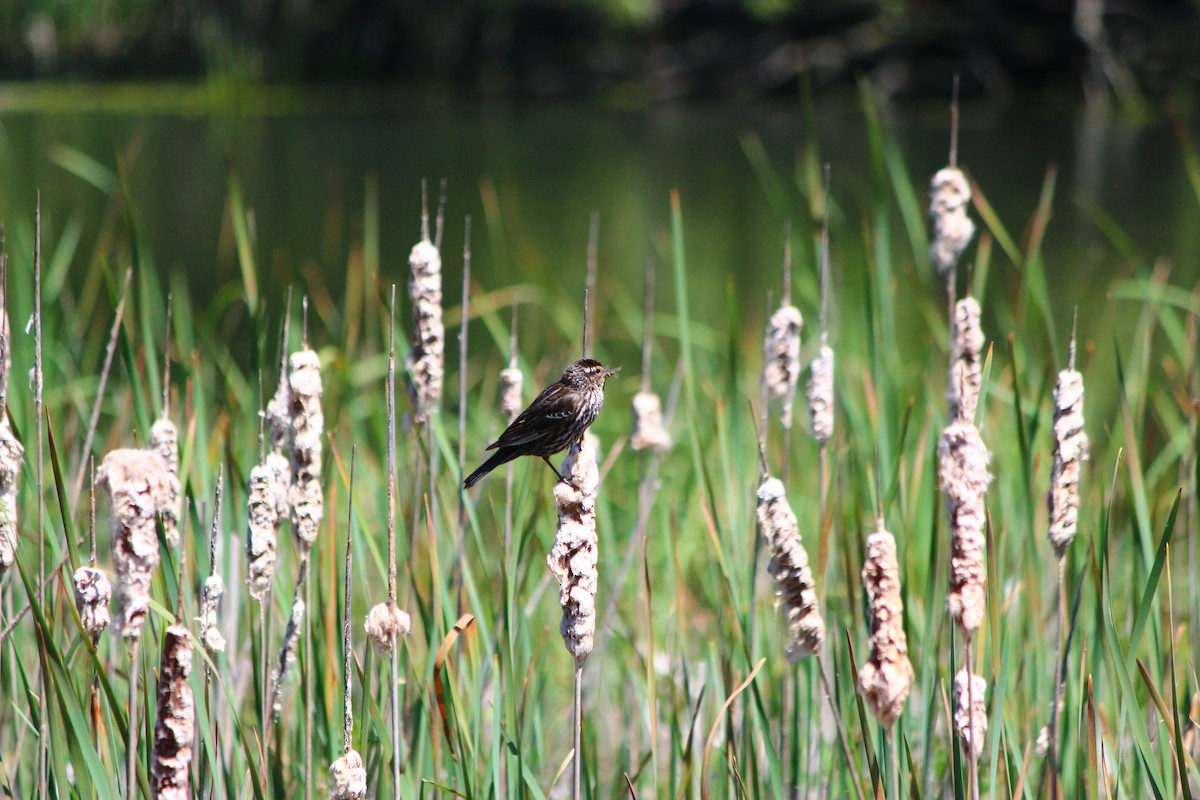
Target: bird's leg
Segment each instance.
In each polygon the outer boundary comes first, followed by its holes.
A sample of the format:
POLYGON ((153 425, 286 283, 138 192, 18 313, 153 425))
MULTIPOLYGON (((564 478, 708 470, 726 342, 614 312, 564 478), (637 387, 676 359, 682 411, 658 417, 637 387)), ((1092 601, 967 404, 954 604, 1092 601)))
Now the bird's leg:
POLYGON ((547 464, 555 474, 559 481, 567 484, 577 491, 581 490, 572 482, 561 474, 554 466, 546 456, 542 456, 542 460, 547 464))

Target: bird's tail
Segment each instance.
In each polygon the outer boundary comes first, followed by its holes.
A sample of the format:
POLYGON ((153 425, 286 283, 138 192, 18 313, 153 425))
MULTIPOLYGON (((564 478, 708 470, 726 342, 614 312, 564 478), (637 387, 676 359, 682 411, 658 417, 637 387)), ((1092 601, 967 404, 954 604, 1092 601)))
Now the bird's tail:
POLYGON ((497 467, 514 459, 519 454, 510 448, 502 447, 472 473, 468 476, 464 482, 464 488, 469 489, 481 480, 489 473, 497 467))

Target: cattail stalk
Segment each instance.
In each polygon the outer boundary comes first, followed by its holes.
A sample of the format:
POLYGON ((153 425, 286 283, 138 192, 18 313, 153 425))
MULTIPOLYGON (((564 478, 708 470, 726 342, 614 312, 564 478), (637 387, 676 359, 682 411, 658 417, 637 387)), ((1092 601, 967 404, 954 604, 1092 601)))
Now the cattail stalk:
MULTIPOLYGON (((216 544, 220 529, 223 492, 223 468, 218 466, 215 488, 214 511, 209 542, 209 557, 210 571, 202 590, 199 620, 200 624, 200 641, 210 654, 224 651, 226 642, 218 627, 217 614, 219 600, 225 589, 222 577, 217 570, 216 555, 216 544)), ((206 688, 210 675, 206 664, 206 688)))
MULTIPOLYGON (((157 715, 151 759, 151 788, 153 796, 162 800, 187 800, 191 797, 190 772, 194 739, 194 698, 188 679, 192 670, 193 646, 187 626, 177 622, 167 628, 164 636, 157 699, 157 715)), ((136 725, 131 717, 130 726, 136 725)))
POLYGON ((780 420, 785 431, 790 431, 793 419, 793 404, 800 373, 800 335, 803 324, 803 318, 798 308, 791 305, 790 288, 791 247, 789 235, 785 240, 784 295, 781 305, 770 317, 764 344, 765 356, 762 379, 771 401, 779 406, 780 420))
POLYGON ((471 254, 470 250, 471 218, 468 214, 465 219, 465 227, 463 252, 462 289, 460 311, 459 364, 458 431, 457 462, 459 479, 458 496, 458 543, 455 561, 455 576, 454 585, 460 612, 463 601, 462 562, 466 546, 466 490, 461 485, 465 478, 466 436, 467 361, 468 351, 468 314, 470 302, 470 276, 471 254))
POLYGON ((271 679, 270 706, 271 712, 268 718, 272 725, 277 724, 282 711, 281 684, 295 663, 299 639, 306 615, 306 604, 303 598, 303 587, 308 575, 309 561, 302 559, 295 589, 289 617, 271 679))
POLYGON ((0 251, 0 579, 15 562, 18 527, 18 489, 20 469, 25 449, 13 434, 7 413, 7 384, 11 366, 11 332, 7 308, 7 255, 0 251))
POLYGON ((293 530, 301 550, 302 558, 306 558, 319 532, 323 513, 322 468, 321 461, 324 426, 321 398, 323 392, 319 356, 305 344, 303 348, 290 356, 288 379, 291 417, 291 460, 292 482, 289 495, 293 530))
POLYGON ((345 564, 343 626, 343 682, 344 694, 343 755, 330 766, 331 785, 331 800, 363 800, 367 790, 367 777, 362 757, 352 747, 353 726, 352 639, 351 613, 353 577, 353 493, 355 458, 355 448, 352 447, 351 456, 348 519, 345 564))
POLYGON ((979 792, 975 766, 983 751, 987 732, 986 697, 987 682, 984 678, 969 671, 969 666, 965 666, 955 675, 954 688, 954 729, 963 742, 972 766, 972 796, 977 797, 979 792))
POLYGON ((776 583, 777 605, 783 608, 790 638, 785 653, 790 662, 795 663, 818 652, 824 639, 825 627, 817 602, 815 583, 806 551, 801 541, 797 519, 788 502, 783 484, 780 480, 764 475, 757 491, 758 504, 757 513, 759 531, 769 544, 771 555, 768 570, 776 583))
POLYGON ((181 488, 179 478, 179 463, 178 430, 169 417, 170 383, 170 362, 171 295, 167 295, 166 334, 164 347, 163 396, 161 417, 150 428, 149 447, 160 455, 168 468, 167 490, 160 510, 166 542, 173 549, 178 549, 180 542, 179 524, 181 515, 181 488))
POLYGON ((986 598, 985 589, 986 580, 985 537, 986 514, 984 495, 991 478, 988 469, 990 455, 973 423, 960 419, 945 427, 939 446, 940 475, 951 536, 951 552, 948 603, 949 614, 968 638, 978 630, 984 618, 986 598))
POLYGON ((908 656, 907 640, 903 624, 903 608, 896 541, 880 520, 876 531, 868 537, 862 577, 869 601, 871 630, 867 661, 859 671, 859 688, 865 696, 868 706, 883 727, 889 728, 901 717, 913 679, 913 669, 908 656))
POLYGON ((981 310, 979 303, 970 295, 955 303, 951 326, 951 341, 947 396, 949 421, 959 420, 974 421, 982 384, 982 351, 985 341, 980 324, 981 310))
POLYGON ((423 199, 422 238, 412 249, 409 259, 410 272, 409 293, 413 311, 413 330, 412 343, 407 359, 408 370, 412 376, 410 391, 414 420, 420 427, 438 410, 443 388, 445 334, 443 321, 441 261, 439 247, 429 240, 428 218, 423 199))
MULTIPOLYGON (((46 589, 47 577, 45 557, 45 531, 44 460, 43 446, 44 434, 43 398, 44 380, 42 342, 42 331, 43 323, 41 305, 42 283, 40 189, 36 195, 34 256, 35 304, 33 320, 35 347, 32 385, 36 426, 36 493, 40 593, 43 606, 48 605, 49 597, 46 589)), ((49 771, 47 747, 49 738, 48 714, 40 715, 40 726, 38 740, 38 779, 43 796, 48 796, 49 771)), ((48 697, 48 687, 45 670, 39 670, 39 692, 42 697, 48 697)), ((45 632, 39 626, 39 637, 45 637, 45 632)))

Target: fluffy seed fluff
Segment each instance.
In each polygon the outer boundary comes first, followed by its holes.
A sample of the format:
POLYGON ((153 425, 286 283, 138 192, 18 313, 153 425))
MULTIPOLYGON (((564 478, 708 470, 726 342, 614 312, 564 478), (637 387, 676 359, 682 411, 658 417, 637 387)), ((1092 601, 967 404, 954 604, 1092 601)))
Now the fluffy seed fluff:
POLYGON ((159 419, 152 425, 149 440, 149 447, 160 455, 167 467, 168 471, 166 490, 160 510, 166 542, 173 549, 177 549, 180 542, 179 524, 181 516, 181 488, 179 478, 178 432, 174 424, 165 417, 159 419))
POLYGON ((931 181, 929 215, 933 223, 933 240, 930 246, 930 259, 939 273, 944 273, 956 266, 958 259, 974 235, 975 227, 967 213, 972 194, 969 183, 963 173, 955 167, 947 167, 938 171, 931 181))
POLYGON ((84 632, 94 640, 98 638, 110 624, 109 604, 112 592, 111 585, 106 575, 101 569, 90 566, 80 566, 73 575, 75 603, 81 619, 84 632))
POLYGON ((24 449, 13 433, 6 414, 0 414, 0 578, 14 564, 17 544, 18 520, 18 484, 24 449))
POLYGON ((815 584, 806 551, 801 542, 797 520, 787 500, 782 482, 775 478, 764 477, 757 490, 757 516, 760 534, 767 538, 771 553, 768 569, 776 582, 777 606, 783 606, 790 637, 785 656, 793 663, 818 652, 824 638, 825 626, 818 607, 815 584))
POLYGON ((364 800, 367 790, 367 776, 364 764, 360 755, 356 750, 350 749, 344 755, 333 762, 330 768, 331 788, 330 796, 332 800, 364 800))
POLYGON ((1055 406, 1053 428, 1054 441, 1051 489, 1048 498, 1050 523, 1048 535, 1057 557, 1062 558, 1076 533, 1079 507, 1079 482, 1082 462, 1088 459, 1089 441, 1084 429, 1083 404, 1084 387, 1082 374, 1072 369, 1059 371, 1054 394, 1055 406))
POLYGON ((288 456, 292 450, 291 435, 291 401, 289 381, 285 370, 275 394, 268 403, 265 414, 271 447, 265 463, 271 470, 274 476, 274 489, 277 494, 279 523, 291 513, 288 503, 288 488, 291 483, 291 462, 288 456))
POLYGON ((796 306, 786 305, 781 307, 770 317, 764 347, 765 357, 762 377, 770 397, 780 408, 780 418, 784 428, 790 429, 792 424, 792 408, 800 372, 800 335, 803 323, 802 315, 796 306))
POLYGON ((409 260, 410 270, 409 293, 413 308, 414 327, 412 345, 406 360, 411 376, 410 393, 415 423, 424 423, 430 415, 437 412, 442 393, 444 365, 444 344, 445 334, 443 321, 441 261, 439 252, 435 245, 426 239, 413 246, 409 260))
POLYGON ((262 603, 270 591, 276 560, 278 514, 278 496, 275 490, 275 472, 263 463, 252 468, 248 483, 248 515, 246 543, 246 553, 248 576, 246 581, 251 597, 262 603))
POLYGON ((151 450, 118 449, 107 453, 97 473, 97 486, 108 489, 111 502, 110 528, 114 566, 117 580, 118 627, 123 637, 139 639, 149 604, 151 580, 160 560, 155 518, 168 491, 169 477, 167 466, 159 454, 151 450))
POLYGON ((292 482, 289 495, 293 531, 305 552, 315 542, 323 515, 323 499, 321 481, 321 458, 324 427, 321 397, 323 392, 319 358, 315 351, 306 348, 291 354, 289 372, 291 464, 292 482))
POLYGON ((510 367, 501 371, 499 375, 500 395, 500 407, 507 421, 511 424, 524 408, 522 397, 523 385, 523 375, 520 369, 514 367, 510 367))
POLYGON ((193 648, 190 635, 185 625, 175 624, 168 627, 164 636, 157 699, 157 714, 151 759, 151 788, 154 797, 163 800, 187 800, 190 796, 190 768, 194 738, 194 699, 188 680, 192 670, 193 648))
POLYGON ((944 496, 951 537, 948 607, 951 616, 968 635, 978 629, 984 618, 986 573, 984 528, 986 524, 985 494, 991 478, 988 469, 990 456, 975 426, 961 418, 945 428, 938 448, 941 485, 944 496))
POLYGON ((225 587, 222 577, 218 574, 213 574, 207 578, 202 591, 199 622, 201 643, 211 652, 224 652, 226 641, 218 628, 217 613, 219 600, 224 591, 225 587))
POLYGON ((636 451, 647 449, 662 451, 670 449, 673 443, 672 438, 664 426, 661 400, 657 394, 650 392, 639 392, 633 397, 632 406, 633 430, 630 441, 632 449, 636 451))
POLYGON ((367 637, 379 653, 391 653, 401 636, 407 635, 411 629, 411 620, 409 615, 394 603, 384 602, 376 605, 369 611, 364 626, 367 637))
POLYGON ((572 447, 562 465, 562 472, 566 480, 555 485, 554 494, 558 512, 558 522, 555 541, 547 560, 548 566, 560 583, 560 603, 563 613, 560 629, 565 645, 575 658, 577 664, 581 664, 592 651, 596 620, 596 595, 598 584, 598 540, 596 526, 595 503, 599 482, 599 473, 594 445, 586 438, 572 447))
POLYGON ((816 359, 811 363, 809 380, 807 386, 807 396, 810 418, 810 433, 818 443, 823 444, 831 439, 834 431, 834 397, 833 386, 835 363, 835 357, 832 348, 823 344, 816 359))
POLYGON ((982 383, 982 370, 981 353, 985 342, 980 323, 981 310, 978 301, 970 296, 956 302, 951 339, 951 364, 949 369, 947 395, 949 421, 961 420, 974 421, 982 383))
POLYGON ((987 732, 987 721, 986 700, 987 682, 983 677, 968 673, 965 667, 956 674, 954 684, 954 714, 953 719, 955 731, 962 740, 968 752, 977 760, 982 754, 987 732))
POLYGON ((896 542, 893 536, 881 523, 879 529, 868 537, 862 577, 869 599, 871 627, 868 658, 859 672, 859 686, 872 712, 883 726, 890 727, 902 715, 914 675, 908 652, 906 636, 903 625, 903 607, 896 542))

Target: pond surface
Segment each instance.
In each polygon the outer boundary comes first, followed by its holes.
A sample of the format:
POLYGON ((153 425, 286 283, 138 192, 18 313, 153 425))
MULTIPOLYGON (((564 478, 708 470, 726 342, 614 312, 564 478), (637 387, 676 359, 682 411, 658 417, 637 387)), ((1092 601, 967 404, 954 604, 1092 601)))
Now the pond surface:
MULTIPOLYGON (((475 218, 473 275, 482 287, 497 289, 521 281, 573 293, 582 281, 590 213, 600 212, 601 294, 640 298, 641 271, 648 258, 669 259, 669 192, 680 190, 694 302, 721 318, 728 286, 755 313, 779 281, 784 204, 798 210, 807 189, 796 179, 807 156, 830 163, 842 241, 833 241, 835 264, 841 249, 863 247, 846 239, 863 230, 873 192, 866 116, 853 104, 819 104, 811 126, 799 106, 690 106, 633 112, 578 105, 468 105, 429 102, 375 112, 189 116, 133 113, 10 111, 0 116, 0 217, 18 231, 29 221, 35 189, 40 189, 50 241, 77 227, 81 266, 92 252, 109 202, 106 194, 62 166, 81 153, 114 170, 119 152, 129 159, 132 191, 157 268, 185 273, 200 302, 239 276, 223 227, 231 170, 237 173, 254 216, 260 263, 285 277, 316 268, 335 295, 343 281, 349 244, 359 238, 368 175, 378 184, 381 272, 402 282, 406 256, 418 233, 421 178, 448 179, 446 268, 458 270, 464 216, 475 218), (774 170, 765 181, 748 156, 759 143, 774 170), (494 193, 499 214, 488 215, 484 198, 494 193)), ((1128 238, 1140 269, 1159 256, 1174 263, 1173 282, 1190 288, 1200 276, 1200 225, 1178 138, 1169 123, 1135 124, 1113 116, 967 108, 963 112, 959 157, 1020 244, 1050 165, 1057 167, 1055 206, 1044 249, 1056 301, 1067 307, 1100 276, 1134 269, 1101 230, 1096 220, 1110 217, 1128 238)), ((884 117, 924 205, 926 180, 946 161, 948 113, 939 107, 889 108, 884 117)), ((914 260, 908 243, 893 239, 901 281, 914 260)), ((812 272, 811 254, 799 253, 796 270, 812 272)), ((1006 266, 997 247, 993 270, 1006 266)))

